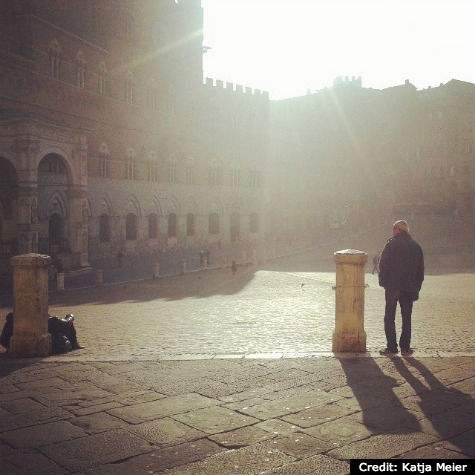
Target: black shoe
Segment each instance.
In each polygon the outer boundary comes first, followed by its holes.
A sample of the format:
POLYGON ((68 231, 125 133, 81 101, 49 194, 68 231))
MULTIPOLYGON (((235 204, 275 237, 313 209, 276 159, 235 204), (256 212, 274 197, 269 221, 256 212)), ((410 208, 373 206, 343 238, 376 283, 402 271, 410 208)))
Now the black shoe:
POLYGON ((401 349, 401 355, 404 356, 409 356, 413 354, 414 352, 415 351, 411 348, 407 348, 409 349, 401 349))
POLYGON ((398 350, 390 350, 389 348, 385 348, 379 352, 381 355, 388 356, 393 355, 398 353, 398 350))

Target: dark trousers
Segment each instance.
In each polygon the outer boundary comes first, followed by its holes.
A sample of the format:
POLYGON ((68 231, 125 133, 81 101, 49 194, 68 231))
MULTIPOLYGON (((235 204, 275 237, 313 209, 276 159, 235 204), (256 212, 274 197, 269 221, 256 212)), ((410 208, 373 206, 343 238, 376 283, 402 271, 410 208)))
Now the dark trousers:
POLYGON ((411 334, 411 320, 413 304, 413 296, 411 293, 397 290, 386 290, 385 293, 386 304, 385 308, 384 325, 387 343, 387 348, 392 351, 397 351, 398 347, 397 345, 396 334, 395 319, 397 304, 399 302, 401 310, 402 322, 402 329, 399 341, 399 345, 402 350, 410 348, 411 334))

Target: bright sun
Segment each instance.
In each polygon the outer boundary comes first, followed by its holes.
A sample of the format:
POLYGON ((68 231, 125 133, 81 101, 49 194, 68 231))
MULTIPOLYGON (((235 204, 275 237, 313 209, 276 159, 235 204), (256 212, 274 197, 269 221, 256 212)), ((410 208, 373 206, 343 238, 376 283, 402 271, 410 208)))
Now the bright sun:
POLYGON ((330 85, 336 76, 362 76, 364 87, 383 88, 403 83, 407 78, 419 88, 436 85, 454 78, 475 83, 475 2, 471 0, 201 0, 204 11, 204 44, 211 47, 204 56, 204 75, 267 90, 276 98, 302 94, 308 89, 314 90, 330 85))

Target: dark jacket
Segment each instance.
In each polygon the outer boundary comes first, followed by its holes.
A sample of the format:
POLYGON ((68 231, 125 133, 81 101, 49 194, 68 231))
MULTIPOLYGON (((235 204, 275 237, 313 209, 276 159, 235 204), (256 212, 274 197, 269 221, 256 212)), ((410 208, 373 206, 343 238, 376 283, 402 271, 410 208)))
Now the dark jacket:
POLYGON ((421 288, 424 277, 424 265, 423 252, 419 244, 407 233, 404 232, 388 240, 388 241, 382 253, 379 266, 380 270, 379 275, 379 285, 383 287, 387 290, 396 290, 410 292, 415 294, 415 300, 421 288))

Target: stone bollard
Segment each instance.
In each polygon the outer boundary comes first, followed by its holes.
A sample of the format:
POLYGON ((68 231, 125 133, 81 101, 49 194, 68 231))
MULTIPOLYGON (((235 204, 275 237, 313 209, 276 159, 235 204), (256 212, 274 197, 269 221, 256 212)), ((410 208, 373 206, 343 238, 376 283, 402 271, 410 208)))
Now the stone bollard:
POLYGON ((208 268, 208 257, 205 255, 203 258, 203 268, 206 269, 208 268))
POLYGON ((104 277, 103 270, 101 269, 96 269, 96 286, 102 286, 104 283, 104 277))
POLYGON ((154 266, 154 270, 153 277, 154 279, 158 279, 160 274, 160 263, 158 262, 156 262, 154 266))
POLYGON ((51 335, 48 331, 48 267, 51 263, 51 256, 30 253, 12 257, 10 261, 13 271, 13 308, 14 318, 13 333, 10 342, 9 354, 15 357, 41 357, 51 355, 51 335))
POLYGON ((64 285, 64 273, 60 272, 58 272, 56 276, 56 286, 58 291, 60 291, 64 290, 65 286, 64 285))
POLYGON ((334 252, 334 258, 336 265, 335 328, 333 335, 332 352, 366 352, 366 334, 364 330, 364 292, 365 284, 364 267, 368 257, 366 253, 362 251, 351 249, 334 252))
POLYGON ((181 266, 181 273, 183 276, 186 272, 186 259, 182 259, 181 266))

